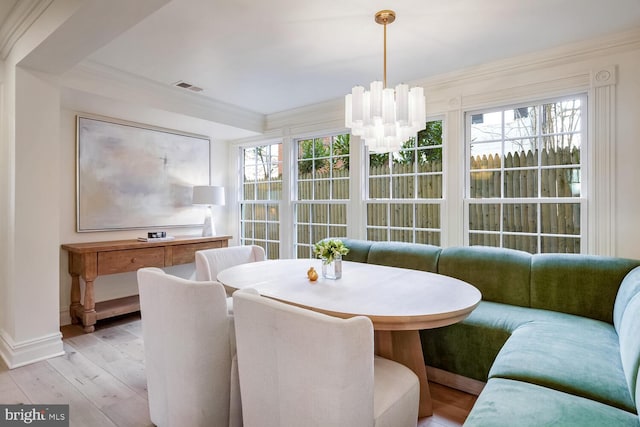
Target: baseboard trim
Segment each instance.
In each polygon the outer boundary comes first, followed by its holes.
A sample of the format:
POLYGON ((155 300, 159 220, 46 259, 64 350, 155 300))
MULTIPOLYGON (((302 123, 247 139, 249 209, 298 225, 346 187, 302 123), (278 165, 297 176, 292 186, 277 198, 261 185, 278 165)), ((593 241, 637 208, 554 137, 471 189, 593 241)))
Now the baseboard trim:
POLYGON ((428 380, 439 384, 475 395, 479 395, 487 383, 456 374, 437 368, 426 365, 428 380))
POLYGON ((3 330, 0 333, 0 355, 9 369, 13 369, 33 363, 62 355, 64 354, 62 339, 62 334, 59 332, 33 339, 20 342, 14 342, 11 336, 3 330))

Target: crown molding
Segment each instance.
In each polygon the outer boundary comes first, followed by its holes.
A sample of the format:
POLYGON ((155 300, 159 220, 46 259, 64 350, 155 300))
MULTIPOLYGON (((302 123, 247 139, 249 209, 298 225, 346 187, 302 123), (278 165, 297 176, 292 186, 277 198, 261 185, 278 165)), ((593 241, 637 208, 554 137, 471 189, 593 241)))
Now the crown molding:
POLYGON ((276 113, 266 115, 264 132, 259 135, 238 139, 230 142, 235 145, 250 145, 258 143, 262 144, 286 138, 302 138, 316 135, 320 132, 324 133, 343 132, 347 131, 344 122, 344 100, 340 98, 276 113))
POLYGON ((4 61, 8 56, 16 42, 20 39, 31 26, 49 6, 54 0, 18 0, 12 9, 6 20, 0 28, 0 56, 4 61))
POLYGON ((623 32, 611 34, 601 37, 567 44, 554 48, 543 50, 529 54, 521 55, 462 69, 432 77, 416 80, 412 84, 436 89, 440 87, 447 87, 453 84, 457 85, 499 77, 502 75, 526 72, 578 62, 600 57, 604 54, 610 55, 616 53, 640 49, 640 28, 636 28, 623 32))
POLYGON ((344 127, 344 99, 340 98, 319 103, 301 107, 277 113, 268 114, 265 119, 265 131, 287 128, 295 128, 304 124, 325 125, 330 124, 334 128, 336 123, 340 123, 340 126, 344 127))
MULTIPOLYGON (((62 84, 71 88, 92 92, 90 88, 82 89, 82 83, 91 80, 100 82, 107 81, 112 86, 118 86, 122 93, 134 96, 141 93, 154 98, 165 98, 187 106, 189 110, 200 112, 196 114, 201 118, 223 124, 260 133, 264 131, 265 115, 230 104, 215 100, 196 93, 166 85, 89 60, 85 60, 63 75, 62 84)), ((109 88, 105 88, 105 96, 112 95, 109 88)))

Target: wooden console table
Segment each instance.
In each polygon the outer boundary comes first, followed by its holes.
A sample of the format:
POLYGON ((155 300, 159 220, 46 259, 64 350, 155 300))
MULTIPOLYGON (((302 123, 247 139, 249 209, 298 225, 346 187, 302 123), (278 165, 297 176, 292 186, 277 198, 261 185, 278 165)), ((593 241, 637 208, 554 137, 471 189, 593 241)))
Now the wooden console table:
POLYGON ((199 238, 178 238, 169 241, 149 242, 141 242, 137 240, 128 240, 97 242, 65 244, 60 246, 69 253, 69 272, 72 277, 70 315, 73 323, 81 322, 85 332, 93 332, 95 323, 99 320, 140 310, 139 297, 137 295, 96 303, 94 292, 94 281, 99 276, 127 272, 132 272, 144 267, 164 267, 195 262, 195 251, 214 248, 227 247, 231 235, 199 238), (81 303, 80 276, 85 282, 85 290, 83 303, 81 303))

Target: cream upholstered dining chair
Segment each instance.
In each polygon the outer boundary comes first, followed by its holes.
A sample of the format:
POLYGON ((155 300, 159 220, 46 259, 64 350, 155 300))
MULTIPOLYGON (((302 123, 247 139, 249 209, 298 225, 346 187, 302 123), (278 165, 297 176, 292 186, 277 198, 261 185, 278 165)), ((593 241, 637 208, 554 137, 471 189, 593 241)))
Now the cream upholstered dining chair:
POLYGON ((226 268, 245 263, 261 261, 265 261, 265 252, 262 247, 255 245, 248 245, 244 246, 236 246, 203 250, 197 251, 195 257, 196 273, 195 280, 216 280, 218 273, 226 268))
POLYGON ((337 427, 347 426, 352 427, 415 427, 417 423, 419 398, 418 378, 410 369, 393 361, 374 356, 373 325, 368 317, 359 316, 348 319, 342 319, 325 315, 260 296, 254 289, 242 289, 233 294, 234 304, 238 362, 244 427, 295 427, 300 426, 337 427))
POLYGON ((220 283, 211 281, 193 281, 170 275, 157 268, 141 268, 137 273, 140 299, 149 407, 151 421, 159 427, 172 426, 242 426, 235 352, 235 337, 232 317, 228 314, 225 290, 220 283))

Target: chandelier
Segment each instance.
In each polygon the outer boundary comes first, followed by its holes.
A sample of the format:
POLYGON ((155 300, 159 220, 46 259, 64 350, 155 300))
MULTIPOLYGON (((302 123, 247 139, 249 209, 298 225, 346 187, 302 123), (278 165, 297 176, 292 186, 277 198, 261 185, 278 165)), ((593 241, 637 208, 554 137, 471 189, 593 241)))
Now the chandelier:
POLYGON ((417 132, 425 128, 426 122, 425 99, 423 87, 414 87, 410 89, 407 84, 398 84, 395 89, 387 88, 386 42, 387 38, 387 25, 395 21, 395 12, 390 10, 383 10, 375 13, 375 22, 384 26, 384 82, 378 81, 372 82, 368 91, 362 86, 354 86, 351 93, 345 96, 345 126, 351 129, 351 134, 363 138, 371 153, 385 153, 399 150, 404 142, 411 138, 416 136, 417 132))

